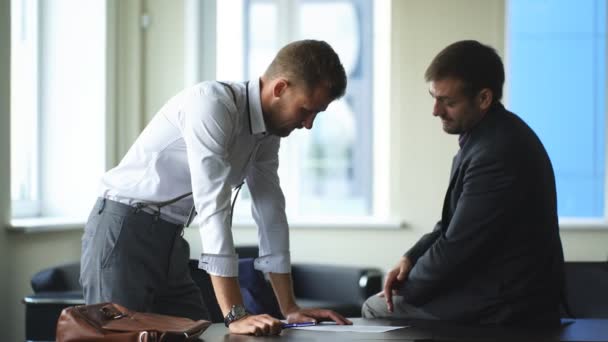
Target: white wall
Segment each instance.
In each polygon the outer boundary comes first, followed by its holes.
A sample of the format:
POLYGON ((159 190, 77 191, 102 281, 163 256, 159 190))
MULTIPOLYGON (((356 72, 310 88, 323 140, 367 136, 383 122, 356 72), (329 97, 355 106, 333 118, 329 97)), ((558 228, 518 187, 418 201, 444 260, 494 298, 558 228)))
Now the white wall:
POLYGON ((33 274, 42 269, 52 266, 80 260, 80 238, 83 232, 75 230, 64 232, 27 234, 17 233, 9 233, 7 237, 7 245, 8 269, 3 281, 8 288, 7 295, 8 303, 2 309, 10 315, 8 319, 8 334, 5 341, 23 341, 25 337, 25 308, 21 301, 23 297, 31 293, 30 280, 33 274))
MULTIPOLYGON (((504 53, 504 4, 502 0, 414 1, 393 1, 391 69, 391 137, 390 148, 391 210, 407 221, 408 227, 402 230, 344 229, 294 229, 290 238, 293 262, 313 262, 376 266, 387 270, 402 253, 424 233, 430 230, 439 217, 451 161, 457 147, 455 138, 443 133, 439 122, 430 115, 431 103, 422 74, 431 58, 444 46, 456 40, 474 38, 494 46, 500 53, 504 53)), ((117 127, 124 135, 117 137, 117 154, 123 153, 137 133, 136 127, 152 115, 155 110, 183 85, 183 2, 169 2, 157 0, 112 1, 119 15, 117 19, 117 68, 116 107, 111 109, 117 116, 117 127), (143 7, 152 15, 150 28, 142 34, 137 27, 137 12, 143 7), (142 66, 147 71, 145 77, 140 74, 142 66)), ((0 233, 0 273, 4 279, 0 285, 0 331, 7 332, 2 339, 8 341, 24 340, 24 311, 20 299, 30 292, 29 281, 32 274, 42 268, 79 259, 81 231, 29 234, 8 233, 4 229, 0 233)), ((9 201, 8 163, 9 159, 8 84, 8 0, 0 0, 0 165, 6 165, 0 169, 0 222, 7 222, 9 201)), ((567 260, 607 260, 608 231, 562 231, 562 238, 567 260)), ((256 232, 252 229, 235 228, 234 232, 236 243, 256 243, 256 232)), ((199 244, 196 230, 187 232, 195 248, 199 244)))
POLYGON ((145 0, 144 10, 149 15, 150 23, 144 34, 144 79, 143 86, 144 90, 143 111, 146 121, 149 121, 165 102, 170 97, 180 91, 184 86, 185 50, 184 45, 185 18, 184 1, 145 0))

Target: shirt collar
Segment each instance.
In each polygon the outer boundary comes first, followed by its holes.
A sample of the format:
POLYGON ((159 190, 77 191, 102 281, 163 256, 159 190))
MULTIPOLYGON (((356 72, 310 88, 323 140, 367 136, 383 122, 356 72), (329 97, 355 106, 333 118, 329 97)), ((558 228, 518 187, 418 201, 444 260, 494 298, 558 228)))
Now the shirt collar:
POLYGON ((267 133, 266 126, 264 120, 261 104, 260 89, 259 81, 258 79, 248 82, 248 87, 246 90, 248 93, 249 102, 248 104, 249 108, 248 112, 249 112, 250 127, 252 135, 266 135, 267 133))
POLYGON ((468 139, 470 134, 468 133, 470 132, 465 132, 460 134, 458 141, 460 148, 462 148, 468 139))

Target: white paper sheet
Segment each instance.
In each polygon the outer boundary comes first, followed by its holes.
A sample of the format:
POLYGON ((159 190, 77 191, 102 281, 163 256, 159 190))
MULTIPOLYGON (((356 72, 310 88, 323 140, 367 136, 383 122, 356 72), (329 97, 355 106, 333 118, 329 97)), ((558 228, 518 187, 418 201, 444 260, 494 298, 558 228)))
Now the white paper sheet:
POLYGON ((313 326, 304 327, 290 328, 291 329, 308 330, 312 331, 339 332, 347 332, 370 333, 382 333, 394 330, 409 327, 407 326, 384 326, 362 325, 340 325, 329 323, 324 322, 313 326))

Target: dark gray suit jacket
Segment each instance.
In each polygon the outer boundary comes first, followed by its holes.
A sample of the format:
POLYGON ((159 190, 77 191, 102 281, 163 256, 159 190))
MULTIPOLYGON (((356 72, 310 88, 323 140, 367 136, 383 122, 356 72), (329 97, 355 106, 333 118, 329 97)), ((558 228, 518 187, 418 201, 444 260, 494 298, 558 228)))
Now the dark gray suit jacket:
POLYGON ((432 232, 422 237, 406 254, 415 263, 401 291, 406 301, 431 313, 442 319, 478 323, 558 323, 560 297, 563 286, 563 253, 558 227, 555 181, 551 162, 541 142, 529 126, 500 104, 495 104, 482 120, 468 132, 466 141, 454 159, 449 186, 445 197, 441 220, 432 232))

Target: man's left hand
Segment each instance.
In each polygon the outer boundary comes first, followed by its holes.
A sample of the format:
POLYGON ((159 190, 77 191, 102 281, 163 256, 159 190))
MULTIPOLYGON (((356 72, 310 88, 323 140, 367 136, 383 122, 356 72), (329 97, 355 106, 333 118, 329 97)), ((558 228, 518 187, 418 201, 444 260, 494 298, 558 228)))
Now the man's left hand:
POLYGON ((286 315, 286 320, 290 323, 309 322, 313 322, 317 323, 323 321, 333 321, 340 325, 350 325, 353 323, 351 321, 339 314, 331 310, 321 309, 299 309, 286 315))

